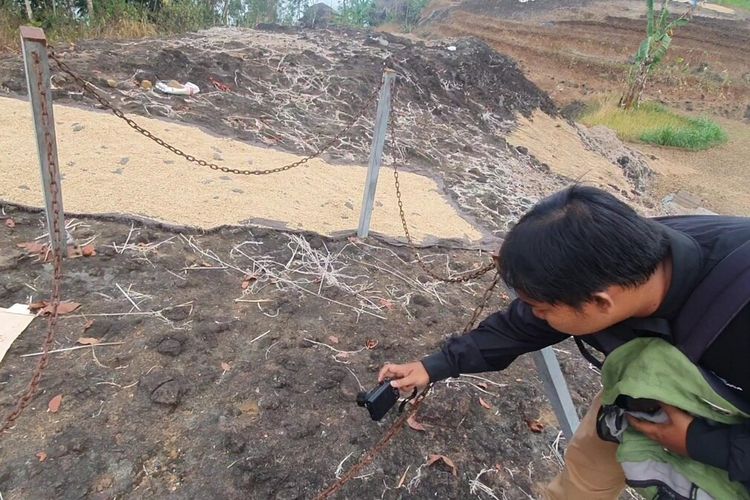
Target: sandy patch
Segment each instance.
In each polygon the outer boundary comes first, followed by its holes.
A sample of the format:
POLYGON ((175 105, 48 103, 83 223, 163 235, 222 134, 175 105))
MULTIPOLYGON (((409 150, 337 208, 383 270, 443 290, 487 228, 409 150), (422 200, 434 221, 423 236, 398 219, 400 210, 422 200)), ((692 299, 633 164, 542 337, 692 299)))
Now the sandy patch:
POLYGON ((546 163, 553 172, 573 180, 604 187, 615 187, 621 190, 630 191, 631 187, 626 180, 622 170, 602 156, 585 148, 575 128, 566 121, 552 117, 538 110, 530 119, 518 115, 518 127, 507 139, 508 143, 514 146, 523 146, 542 163, 546 163))
MULTIPOLYGON (((209 228, 229 224, 255 223, 298 230, 308 230, 327 235, 357 229, 366 169, 361 165, 332 165, 320 160, 309 161, 308 166, 269 176, 239 176, 218 172, 191 164, 137 134, 113 115, 56 104, 54 109, 63 185, 65 211, 89 214, 130 214, 173 224, 209 228)), ((0 98, 0 144, 5 145, 0 162, 0 200, 41 207, 43 203, 29 103, 16 99, 0 98)), ((247 169, 273 168, 297 160, 297 156, 214 136, 196 128, 143 117, 134 118, 145 127, 191 154, 232 168, 247 169)), ((405 172, 401 176, 407 215, 414 237, 422 242, 448 238, 474 242, 481 239, 481 233, 459 215, 444 196, 434 180, 420 175, 405 172)), ((370 230, 392 237, 402 236, 390 169, 383 168, 370 230)))

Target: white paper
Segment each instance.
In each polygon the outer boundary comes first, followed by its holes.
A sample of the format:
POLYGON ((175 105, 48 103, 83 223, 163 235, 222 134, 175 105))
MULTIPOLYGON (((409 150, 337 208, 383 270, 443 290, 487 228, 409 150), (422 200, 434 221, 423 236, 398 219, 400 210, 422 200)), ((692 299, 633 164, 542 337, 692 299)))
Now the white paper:
POLYGON ((0 362, 2 360, 12 344, 16 339, 28 326, 35 317, 34 314, 29 313, 28 308, 25 304, 15 304, 10 309, 0 308, 0 362))

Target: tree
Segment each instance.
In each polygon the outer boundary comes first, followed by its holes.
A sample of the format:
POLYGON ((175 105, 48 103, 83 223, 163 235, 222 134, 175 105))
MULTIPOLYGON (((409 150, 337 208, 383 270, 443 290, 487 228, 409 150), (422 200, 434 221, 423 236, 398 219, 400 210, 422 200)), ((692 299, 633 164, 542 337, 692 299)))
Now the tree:
POLYGON ((640 46, 629 74, 627 90, 620 100, 619 106, 627 110, 637 107, 646 84, 647 79, 652 70, 663 60, 671 43, 673 32, 675 28, 686 25, 691 17, 697 2, 691 2, 691 8, 684 14, 671 21, 667 6, 669 0, 662 0, 661 9, 657 17, 654 11, 654 0, 647 0, 647 36, 640 46))

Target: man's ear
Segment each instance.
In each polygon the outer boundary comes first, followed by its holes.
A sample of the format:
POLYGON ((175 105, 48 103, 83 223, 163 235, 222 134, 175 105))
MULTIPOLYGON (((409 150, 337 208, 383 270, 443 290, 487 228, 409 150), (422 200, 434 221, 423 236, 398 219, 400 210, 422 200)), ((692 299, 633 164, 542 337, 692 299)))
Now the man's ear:
POLYGON ((614 306, 614 301, 612 296, 608 291, 603 291, 594 293, 592 297, 592 301, 599 310, 599 311, 603 313, 607 313, 611 311, 614 306))

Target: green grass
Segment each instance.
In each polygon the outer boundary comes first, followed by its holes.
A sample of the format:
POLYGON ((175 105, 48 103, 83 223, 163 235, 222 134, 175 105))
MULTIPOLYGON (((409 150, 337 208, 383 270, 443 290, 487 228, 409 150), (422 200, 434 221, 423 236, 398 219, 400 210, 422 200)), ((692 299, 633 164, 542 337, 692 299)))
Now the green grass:
POLYGON ((605 102, 590 107, 582 116, 580 121, 588 126, 603 125, 613 129, 621 139, 633 142, 642 142, 664 146, 675 147, 692 150, 703 150, 726 142, 727 136, 720 126, 706 118, 692 118, 679 115, 656 103, 642 103, 638 109, 627 111, 620 109, 612 102, 605 102))
POLYGON ((743 9, 750 10, 750 0, 711 0, 710 3, 714 3, 732 8, 739 8, 743 9))

